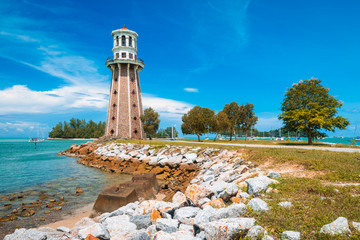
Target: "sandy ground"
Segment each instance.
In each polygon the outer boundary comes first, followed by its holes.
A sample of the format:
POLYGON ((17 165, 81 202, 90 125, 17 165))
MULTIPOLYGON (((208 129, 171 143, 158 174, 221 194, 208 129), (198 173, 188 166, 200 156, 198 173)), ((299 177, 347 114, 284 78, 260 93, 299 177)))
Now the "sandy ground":
POLYGON ((89 217, 91 215, 93 204, 90 204, 86 206, 78 209, 75 211, 73 215, 68 216, 64 217, 64 219, 47 225, 39 226, 42 227, 50 227, 54 229, 55 229, 60 226, 63 226, 71 229, 75 224, 77 222, 83 218, 85 217, 89 217))

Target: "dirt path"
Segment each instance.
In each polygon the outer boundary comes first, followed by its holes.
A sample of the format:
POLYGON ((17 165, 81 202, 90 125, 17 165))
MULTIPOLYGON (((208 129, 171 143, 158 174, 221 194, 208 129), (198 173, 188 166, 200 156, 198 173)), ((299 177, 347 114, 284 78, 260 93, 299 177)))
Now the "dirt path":
POLYGON ((216 145, 237 146, 241 147, 258 148, 266 148, 287 149, 292 149, 313 150, 317 150, 328 151, 339 152, 360 153, 360 148, 345 148, 329 147, 325 147, 305 146, 292 146, 272 145, 251 144, 226 143, 206 142, 198 142, 180 141, 176 141, 174 142, 187 143, 201 144, 216 145))

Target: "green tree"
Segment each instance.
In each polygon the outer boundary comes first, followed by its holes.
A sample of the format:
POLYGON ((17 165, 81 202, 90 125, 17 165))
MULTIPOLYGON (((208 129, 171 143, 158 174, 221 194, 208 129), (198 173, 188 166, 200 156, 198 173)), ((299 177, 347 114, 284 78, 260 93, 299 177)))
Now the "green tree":
POLYGON ((149 136, 150 140, 152 140, 152 138, 155 134, 159 127, 160 120, 159 119, 159 114, 156 112, 151 107, 144 110, 144 114, 141 115, 141 120, 143 124, 143 128, 146 134, 149 136))
POLYGON ((178 133, 176 129, 177 128, 171 127, 167 127, 165 130, 166 135, 168 138, 175 137, 173 138, 178 137, 178 133))
POLYGON ((282 112, 279 116, 279 119, 283 120, 286 130, 293 131, 302 130, 307 133, 308 144, 312 144, 312 139, 324 134, 319 131, 322 129, 329 131, 335 131, 336 128, 343 130, 350 124, 348 120, 337 115, 337 109, 341 108, 342 104, 339 100, 334 98, 325 87, 321 85, 321 80, 317 79, 311 79, 309 80, 305 80, 295 84, 289 89, 287 91, 281 107, 282 112))
POLYGON ((224 111, 219 111, 215 116, 212 128, 212 132, 215 132, 216 134, 214 141, 215 141, 218 136, 229 130, 231 123, 227 115, 224 111))
POLYGON ((237 140, 236 133, 235 131, 239 121, 239 112, 240 108, 238 104, 235 102, 231 102, 230 104, 226 104, 224 107, 223 111, 227 116, 230 122, 230 128, 229 126, 230 132, 230 141, 232 140, 232 136, 235 132, 235 140, 237 140))
POLYGON ((164 129, 159 129, 154 136, 154 138, 166 138, 167 136, 167 135, 164 129))
POLYGON ((210 108, 203 108, 199 106, 195 106, 195 107, 191 109, 188 113, 183 115, 182 118, 183 124, 181 125, 181 129, 184 135, 185 134, 195 134, 198 136, 198 140, 200 143, 200 137, 202 134, 210 132, 211 126, 213 125, 214 117, 214 111, 209 109, 210 108))
POLYGON ((248 104, 242 105, 241 105, 239 109, 239 113, 238 124, 239 128, 245 132, 245 142, 247 139, 247 137, 249 129, 251 129, 251 127, 255 126, 256 123, 259 117, 255 116, 254 109, 254 105, 250 103, 246 103, 248 104))
POLYGON ((70 119, 69 123, 65 121, 64 122, 60 122, 50 131, 49 136, 49 137, 54 138, 97 138, 103 136, 105 132, 106 123, 100 121, 98 124, 91 120, 88 123, 87 121, 73 118, 71 119, 70 119))

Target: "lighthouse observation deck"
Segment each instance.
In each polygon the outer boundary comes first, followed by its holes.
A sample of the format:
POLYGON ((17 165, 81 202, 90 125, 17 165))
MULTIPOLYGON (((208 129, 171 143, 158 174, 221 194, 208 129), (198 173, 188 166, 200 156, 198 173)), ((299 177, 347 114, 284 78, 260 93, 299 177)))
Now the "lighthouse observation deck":
POLYGON ((143 69, 145 65, 143 60, 141 58, 137 58, 137 57, 133 59, 127 58, 115 58, 111 56, 109 58, 108 56, 106 63, 104 64, 108 67, 113 64, 120 63, 127 63, 136 65, 142 69, 143 69))

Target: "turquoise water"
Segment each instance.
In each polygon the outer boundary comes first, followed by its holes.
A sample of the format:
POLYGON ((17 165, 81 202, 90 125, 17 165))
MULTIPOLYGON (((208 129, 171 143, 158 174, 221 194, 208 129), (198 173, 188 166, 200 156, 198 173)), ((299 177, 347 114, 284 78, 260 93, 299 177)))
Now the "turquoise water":
POLYGON ((15 192, 42 186, 59 185, 63 188, 69 188, 70 191, 75 185, 87 188, 92 187, 94 191, 99 191, 98 187, 102 187, 113 180, 117 175, 107 173, 94 168, 86 167, 76 162, 77 158, 71 158, 63 156, 55 156, 58 152, 68 149, 73 143, 80 144, 88 141, 78 141, 67 140, 53 141, 46 141, 37 143, 37 149, 34 149, 34 143, 28 143, 26 139, 0 139, 0 194, 15 192))
POLYGON ((46 141, 37 143, 37 149, 34 149, 34 143, 28 143, 26 139, 0 139, 0 217, 9 215, 13 210, 41 200, 41 208, 31 208, 37 211, 30 217, 24 217, 18 216, 17 221, 11 222, 4 222, 0 227, 0 240, 5 233, 11 233, 16 228, 24 227, 29 228, 35 227, 59 220, 64 216, 74 214, 75 210, 83 206, 94 203, 99 193, 105 188, 112 185, 114 186, 131 179, 131 175, 121 174, 112 174, 93 168, 82 165, 77 163, 77 159, 63 156, 55 156, 58 152, 68 149, 73 143, 80 144, 88 141, 76 141, 65 140, 55 141, 46 141), (46 207, 46 203, 53 199, 59 202, 61 197, 64 197, 65 201, 61 211, 51 211, 46 207), (76 193, 76 187, 80 187, 85 192, 77 196, 76 193), (46 220, 38 220, 42 218, 46 220))

